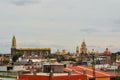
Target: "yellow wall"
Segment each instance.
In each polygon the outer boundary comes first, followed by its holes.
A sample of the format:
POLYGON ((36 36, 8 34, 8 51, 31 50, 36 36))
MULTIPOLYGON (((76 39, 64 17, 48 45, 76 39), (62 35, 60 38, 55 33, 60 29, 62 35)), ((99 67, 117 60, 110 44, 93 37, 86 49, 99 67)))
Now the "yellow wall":
POLYGON ((110 80, 110 78, 97 78, 94 80, 110 80))

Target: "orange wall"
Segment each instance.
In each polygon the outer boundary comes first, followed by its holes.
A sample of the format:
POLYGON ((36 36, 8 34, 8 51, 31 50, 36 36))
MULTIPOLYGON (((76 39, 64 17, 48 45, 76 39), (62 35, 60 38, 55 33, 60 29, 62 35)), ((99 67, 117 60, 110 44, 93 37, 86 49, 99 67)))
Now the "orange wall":
POLYGON ((110 78, 97 78, 94 80, 110 80, 110 78))
POLYGON ((69 76, 55 76, 50 79, 51 80, 68 80, 69 78, 69 76))
POLYGON ((49 77, 47 76, 39 76, 27 75, 20 75, 18 80, 49 80, 49 77))
POLYGON ((72 75, 71 77, 70 75, 70 80, 87 80, 87 76, 85 75, 72 75))
POLYGON ((72 80, 87 80, 87 76, 85 75, 79 75, 65 76, 54 76, 50 78, 48 77, 50 76, 41 76, 27 75, 21 75, 17 78, 20 78, 17 80, 69 80, 67 79, 72 80))

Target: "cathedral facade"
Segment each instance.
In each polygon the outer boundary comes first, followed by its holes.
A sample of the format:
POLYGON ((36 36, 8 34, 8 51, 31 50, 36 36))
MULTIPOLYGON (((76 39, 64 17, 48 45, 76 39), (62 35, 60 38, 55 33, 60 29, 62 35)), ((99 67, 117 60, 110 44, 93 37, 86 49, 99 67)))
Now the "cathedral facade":
POLYGON ((43 58, 49 54, 51 53, 51 49, 49 48, 17 48, 16 45, 16 40, 15 36, 13 36, 12 41, 11 52, 11 56, 15 55, 17 53, 21 53, 24 58, 30 58, 34 57, 32 58, 38 57, 39 58, 43 58))
POLYGON ((87 54, 87 47, 85 41, 83 41, 81 45, 80 52, 80 54, 87 54))
POLYGON ((85 41, 83 41, 80 48, 79 47, 78 45, 76 48, 76 56, 80 56, 82 54, 87 54, 88 52, 87 51, 87 47, 85 41))
POLYGON ((76 47, 76 51, 75 55, 76 57, 76 61, 81 62, 81 63, 87 61, 88 60, 88 56, 87 47, 85 41, 83 41, 80 47, 78 46, 76 47))

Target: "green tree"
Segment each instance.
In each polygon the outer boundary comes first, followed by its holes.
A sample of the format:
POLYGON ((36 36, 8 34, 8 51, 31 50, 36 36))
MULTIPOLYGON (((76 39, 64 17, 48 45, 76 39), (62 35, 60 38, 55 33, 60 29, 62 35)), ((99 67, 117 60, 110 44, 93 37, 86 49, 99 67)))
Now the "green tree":
POLYGON ((66 54, 70 56, 70 52, 69 52, 66 54))
POLYGON ((115 80, 120 80, 120 76, 116 76, 115 80))
POLYGON ((19 52, 15 53, 17 54, 14 54, 12 58, 13 62, 16 62, 19 57, 23 55, 19 52))
POLYGON ((46 58, 56 58, 56 54, 48 54, 50 55, 46 56, 46 58))
POLYGON ((60 60, 62 61, 66 61, 65 57, 62 55, 60 55, 60 60))
POLYGON ((4 61, 3 59, 3 64, 8 64, 9 62, 8 58, 7 60, 6 58, 4 61))
POLYGON ((75 62, 76 61, 75 58, 70 57, 68 60, 70 61, 74 61, 75 62))
POLYGON ((111 56, 111 63, 115 62, 116 60, 116 53, 112 53, 111 56))

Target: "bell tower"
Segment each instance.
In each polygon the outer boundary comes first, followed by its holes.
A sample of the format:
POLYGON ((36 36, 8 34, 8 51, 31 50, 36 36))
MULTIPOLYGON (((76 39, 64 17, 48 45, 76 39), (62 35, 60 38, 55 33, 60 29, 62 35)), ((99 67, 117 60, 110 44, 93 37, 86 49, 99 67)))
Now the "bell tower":
POLYGON ((80 52, 80 53, 87 54, 87 50, 85 41, 83 41, 81 45, 80 52))
POLYGON ((76 49, 76 56, 79 56, 79 46, 77 46, 76 49))
POLYGON ((13 36, 12 41, 12 48, 16 48, 16 40, 15 36, 13 36))
POLYGON ((16 52, 16 40, 15 36, 13 36, 12 41, 11 52, 11 56, 13 56, 16 52))

